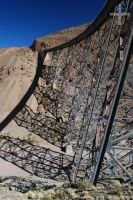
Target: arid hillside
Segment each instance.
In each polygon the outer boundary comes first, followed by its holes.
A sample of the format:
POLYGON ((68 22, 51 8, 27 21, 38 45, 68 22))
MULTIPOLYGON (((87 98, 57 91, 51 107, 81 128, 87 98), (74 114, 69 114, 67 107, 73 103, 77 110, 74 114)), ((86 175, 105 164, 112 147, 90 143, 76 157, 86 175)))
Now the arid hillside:
POLYGON ((39 51, 45 48, 48 48, 53 47, 66 42, 75 37, 80 33, 85 30, 88 25, 89 24, 86 24, 79 26, 68 29, 63 30, 51 35, 44 36, 35 40, 31 46, 31 50, 30 48, 14 48, 0 49, 0 92, 1 96, 0 101, 0 110, 1 108, 0 120, 4 119, 4 118, 14 107, 20 100, 23 96, 29 87, 34 77, 36 69, 37 63, 37 53, 35 53, 35 51, 39 51))
POLYGON ((89 25, 88 22, 87 24, 79 25, 81 26, 74 27, 67 29, 62 30, 57 32, 53 34, 47 35, 36 39, 31 46, 32 49, 34 50, 41 51, 39 50, 44 50, 45 48, 49 48, 57 46, 66 42, 76 37, 77 36, 86 29, 89 25))
MULTIPOLYGON (((39 38, 34 41, 30 48, 26 47, 22 48, 14 48, 0 49, 0 111, 1 109, 0 116, 0 121, 2 121, 13 109, 21 99, 28 89, 31 84, 35 74, 37 65, 37 58, 38 56, 37 51, 43 50, 45 48, 53 47, 60 44, 64 43, 69 40, 75 37, 80 33, 84 31, 89 24, 85 24, 80 26, 68 29, 63 30, 56 33, 39 38)), ((34 135, 24 128, 20 127, 12 120, 8 125, 2 132, 3 135, 9 135, 9 136, 27 140, 32 143, 41 145, 42 146, 49 146, 50 148, 55 150, 53 145, 49 144, 44 140, 40 140, 39 136, 34 135)), ((30 98, 28 102, 33 109, 36 107, 36 102, 34 98, 30 98)), ((2 170, 5 166, 5 161, 2 166, 4 167, 0 170, 3 174, 2 170)))
POLYGON ((1 49, 0 52, 0 92, 1 96, 0 101, 0 106, 1 112, 0 119, 2 120, 15 106, 18 103, 25 93, 30 85, 34 76, 36 68, 36 63, 37 57, 35 53, 33 52, 28 48, 10 48, 8 49, 1 49))

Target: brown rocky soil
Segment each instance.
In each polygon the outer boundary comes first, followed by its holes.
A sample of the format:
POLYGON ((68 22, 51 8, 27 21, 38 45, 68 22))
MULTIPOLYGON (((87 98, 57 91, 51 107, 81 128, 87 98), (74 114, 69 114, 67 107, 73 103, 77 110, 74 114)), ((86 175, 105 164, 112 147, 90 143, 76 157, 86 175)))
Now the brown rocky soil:
POLYGON ((15 178, 14 183, 10 184, 12 179, 8 179, 8 178, 3 182, 5 183, 0 184, 0 199, 3 200, 25 200, 29 199, 36 200, 132 200, 133 198, 133 187, 126 184, 122 185, 119 181, 114 180, 110 185, 98 184, 97 187, 93 186, 91 183, 82 181, 83 182, 78 182, 77 186, 75 188, 71 188, 69 184, 65 183, 66 184, 59 184, 55 182, 51 182, 44 180, 38 181, 35 179, 31 181, 34 181, 34 187, 33 184, 29 184, 31 179, 27 179, 27 183, 25 178, 20 178, 19 182, 15 182, 15 178))
POLYGON ((69 41, 77 36, 85 30, 89 25, 88 23, 86 24, 85 24, 78 26, 67 29, 62 30, 56 33, 48 35, 38 38, 32 43, 31 47, 33 50, 37 50, 38 51, 43 50, 47 48, 51 48, 59 45, 69 41))
MULTIPOLYGON (((40 51, 40 50, 58 45, 64 43, 69 40, 75 37, 87 28, 88 24, 85 24, 80 26, 60 31, 54 34, 49 35, 36 39, 31 46, 31 49, 26 47, 22 48, 6 48, 0 49, 0 111, 1 109, 0 116, 0 122, 8 115, 21 99, 28 89, 31 84, 35 74, 37 65, 37 55, 36 51, 40 51)), ((58 150, 58 148, 48 143, 44 140, 40 139, 40 137, 34 135, 24 128, 18 127, 14 121, 11 121, 7 126, 2 132, 1 134, 5 135, 9 135, 16 138, 25 139, 29 140, 38 145, 48 147, 54 150, 58 150)), ((27 173, 18 168, 12 164, 7 162, 0 159, 0 176, 7 175, 27 175, 27 173)), ((33 110, 36 109, 36 101, 34 96, 30 98, 29 103, 33 110)))
POLYGON ((23 96, 31 84, 32 81, 35 73, 36 67, 36 63, 37 57, 35 53, 33 52, 28 48, 8 48, 10 49, 5 49, 0 51, 0 92, 1 96, 0 101, 0 110, 1 108, 0 120, 6 116, 15 106, 20 100, 23 96))

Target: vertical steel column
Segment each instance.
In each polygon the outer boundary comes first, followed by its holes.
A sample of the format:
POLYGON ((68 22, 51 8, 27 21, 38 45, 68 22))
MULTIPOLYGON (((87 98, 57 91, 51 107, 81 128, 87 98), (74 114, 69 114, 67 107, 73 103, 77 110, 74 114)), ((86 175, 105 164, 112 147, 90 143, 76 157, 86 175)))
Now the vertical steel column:
POLYGON ((99 175, 103 160, 107 145, 111 131, 115 116, 119 101, 120 97, 123 87, 127 71, 129 62, 130 60, 131 54, 133 50, 133 27, 131 31, 131 32, 127 49, 123 65, 119 80, 116 92, 114 99, 114 101, 112 107, 110 116, 107 124, 107 128, 106 128, 104 137, 103 142, 101 147, 97 164, 95 171, 93 180, 93 184, 96 185, 99 175))
MULTIPOLYGON (((115 18, 113 15, 113 17, 110 21, 110 27, 109 31, 108 38, 106 45, 104 48, 105 48, 104 54, 100 67, 101 67, 99 73, 98 81, 96 87, 95 95, 92 102, 91 106, 92 106, 89 111, 90 111, 90 114, 89 119, 87 114, 86 125, 86 129, 84 135, 84 137, 82 141, 82 145, 80 151, 80 155, 79 153, 80 157, 79 158, 77 167, 74 175, 73 182, 74 184, 76 181, 76 180, 80 166, 80 165, 82 158, 83 151, 85 146, 88 133, 88 131, 91 121, 93 113, 93 111, 95 104, 96 100, 99 87, 99 86, 101 79, 104 67, 105 61, 107 54, 109 46, 111 36, 114 26, 114 22, 115 18)), ((90 91, 87 98, 88 99, 89 99, 90 93, 90 91)), ((79 131, 82 131, 83 125, 82 123, 81 130, 79 131)), ((85 110, 86 109, 88 105, 88 101, 86 106, 85 110)), ((101 46, 100 48, 100 52, 102 50, 101 46)), ((97 61, 96 66, 98 63, 97 61)), ((116 7, 115 10, 116 12, 116 7)), ((83 120, 85 119, 84 117, 83 120)), ((84 121, 83 122, 84 124, 84 121)))

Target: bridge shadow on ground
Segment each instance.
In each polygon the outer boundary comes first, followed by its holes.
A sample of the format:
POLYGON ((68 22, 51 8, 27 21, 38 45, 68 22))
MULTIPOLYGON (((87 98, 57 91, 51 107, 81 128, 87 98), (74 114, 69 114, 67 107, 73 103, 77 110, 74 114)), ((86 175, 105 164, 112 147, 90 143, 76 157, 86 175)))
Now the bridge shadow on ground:
POLYGON ((40 177, 53 179, 56 180, 62 180, 66 179, 70 180, 70 171, 73 158, 73 157, 59 152, 53 151, 49 149, 40 147, 38 146, 32 145, 25 140, 22 140, 5 136, 0 136, 0 157, 5 160, 12 163, 22 169, 32 174, 40 177))

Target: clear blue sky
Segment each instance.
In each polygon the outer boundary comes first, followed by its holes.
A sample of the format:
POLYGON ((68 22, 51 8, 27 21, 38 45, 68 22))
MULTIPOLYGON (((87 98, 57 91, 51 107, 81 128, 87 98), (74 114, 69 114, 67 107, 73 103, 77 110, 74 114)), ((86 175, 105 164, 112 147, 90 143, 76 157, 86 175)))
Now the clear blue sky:
POLYGON ((6 47, 17 46, 30 46, 34 39, 45 35, 51 33, 53 33, 59 30, 91 21, 98 14, 100 9, 104 6, 105 0, 0 0, 0 48, 6 47))

